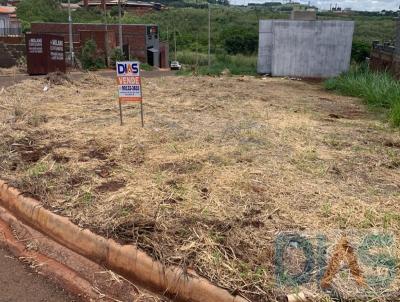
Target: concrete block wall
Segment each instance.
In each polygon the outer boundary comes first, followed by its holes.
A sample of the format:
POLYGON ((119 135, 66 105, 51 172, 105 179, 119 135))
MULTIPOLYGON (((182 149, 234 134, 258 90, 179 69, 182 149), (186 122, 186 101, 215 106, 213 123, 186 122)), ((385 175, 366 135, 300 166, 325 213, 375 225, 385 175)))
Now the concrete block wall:
POLYGON ((259 73, 266 73, 275 76, 289 76, 319 78, 323 78, 335 76, 349 69, 351 56, 352 40, 354 29, 354 21, 306 21, 284 20, 260 20, 260 27, 258 65, 257 69, 259 73))
POLYGON ((260 20, 259 27, 259 43, 258 60, 257 67, 259 73, 271 74, 272 70, 272 65, 273 43, 274 34, 273 31, 273 20, 260 20))

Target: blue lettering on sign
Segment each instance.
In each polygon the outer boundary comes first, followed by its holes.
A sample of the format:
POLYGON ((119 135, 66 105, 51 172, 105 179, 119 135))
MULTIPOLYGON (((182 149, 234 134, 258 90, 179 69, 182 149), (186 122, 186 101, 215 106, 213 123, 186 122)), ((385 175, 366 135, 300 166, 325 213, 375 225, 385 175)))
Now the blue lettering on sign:
POLYGON ((140 91, 140 87, 137 85, 135 86, 121 86, 122 91, 123 90, 127 90, 129 91, 133 90, 136 91, 140 91))
POLYGON ((117 74, 120 75, 138 74, 139 72, 139 63, 137 62, 123 62, 117 64, 117 74))

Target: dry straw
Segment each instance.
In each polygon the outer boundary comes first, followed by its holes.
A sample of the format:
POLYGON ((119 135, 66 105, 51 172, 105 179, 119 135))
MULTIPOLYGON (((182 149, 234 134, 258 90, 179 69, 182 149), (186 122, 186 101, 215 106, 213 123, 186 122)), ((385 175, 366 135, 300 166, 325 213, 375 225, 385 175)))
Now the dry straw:
POLYGON ((81 79, 32 79, 8 88, 0 96, 0 176, 27 194, 38 198, 48 209, 72 219, 75 223, 122 242, 135 244, 166 264, 177 264, 196 271, 213 282, 253 301, 261 301, 287 294, 291 289, 277 287, 274 258, 276 236, 280 231, 295 230, 367 229, 374 227, 389 229, 398 237, 400 226, 399 204, 400 198, 400 135, 381 122, 368 115, 358 100, 334 95, 324 91, 320 85, 282 79, 265 79, 249 77, 167 77, 144 79, 144 104, 146 127, 141 130, 138 105, 125 105, 126 124, 119 127, 115 80, 88 74, 81 79), (50 82, 49 91, 42 90, 50 82))

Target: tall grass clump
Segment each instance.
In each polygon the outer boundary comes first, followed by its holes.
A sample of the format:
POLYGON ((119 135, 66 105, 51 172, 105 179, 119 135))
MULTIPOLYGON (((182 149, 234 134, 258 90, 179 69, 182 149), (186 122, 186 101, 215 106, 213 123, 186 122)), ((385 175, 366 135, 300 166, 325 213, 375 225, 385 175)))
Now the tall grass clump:
POLYGON ((334 78, 328 79, 325 83, 326 89, 333 90, 345 95, 359 97, 364 100, 367 105, 372 108, 378 109, 382 108, 388 110, 388 116, 391 123, 395 126, 400 126, 400 83, 387 72, 374 72, 368 69, 366 65, 353 66, 350 71, 334 78))
MULTIPOLYGON (((190 51, 178 51, 177 54, 177 59, 180 63, 190 65, 194 65, 198 64, 199 66, 203 66, 208 64, 208 55, 203 53, 198 53, 190 51)), ((213 54, 211 57, 212 61, 213 59, 214 61, 215 57, 213 54)), ((172 53, 171 52, 171 57, 174 57, 172 53)))
POLYGON ((217 55, 216 60, 214 61, 209 71, 205 66, 202 70, 202 73, 209 74, 213 75, 213 74, 217 75, 223 73, 221 72, 227 71, 231 74, 236 75, 255 75, 257 68, 257 57, 255 56, 238 54, 236 55, 229 55, 223 54, 225 55, 217 55))
POLYGON ((223 74, 242 75, 255 75, 256 73, 257 57, 253 55, 243 55, 239 54, 235 55, 221 54, 215 55, 211 55, 211 65, 209 69, 208 64, 208 58, 207 54, 197 54, 193 52, 178 52, 177 57, 178 61, 184 64, 184 70, 179 73, 182 74, 190 74, 195 73, 201 75, 219 75, 223 74))

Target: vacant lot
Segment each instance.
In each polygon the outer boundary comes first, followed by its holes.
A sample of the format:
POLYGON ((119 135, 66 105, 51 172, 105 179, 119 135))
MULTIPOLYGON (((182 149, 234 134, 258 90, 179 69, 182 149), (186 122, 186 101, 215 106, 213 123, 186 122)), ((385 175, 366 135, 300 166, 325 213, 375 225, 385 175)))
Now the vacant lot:
MULTIPOLYGON (((176 77, 144 79, 145 129, 140 128, 139 105, 124 105, 125 124, 120 127, 115 81, 88 74, 81 82, 75 82, 53 77, 48 91, 43 91, 46 79, 29 80, 6 89, 0 96, 0 175, 22 191, 40 200, 45 207, 99 233, 125 243, 133 243, 167 264, 177 264, 194 269, 214 282, 254 301, 260 301, 289 289, 276 287, 274 257, 277 234, 281 231, 319 232, 328 233, 336 230, 384 228, 400 236, 400 134, 367 112, 358 99, 334 95, 323 90, 321 85, 283 79, 266 79, 247 77, 176 77)), ((292 267, 302 267, 302 258, 287 263, 292 267)))

